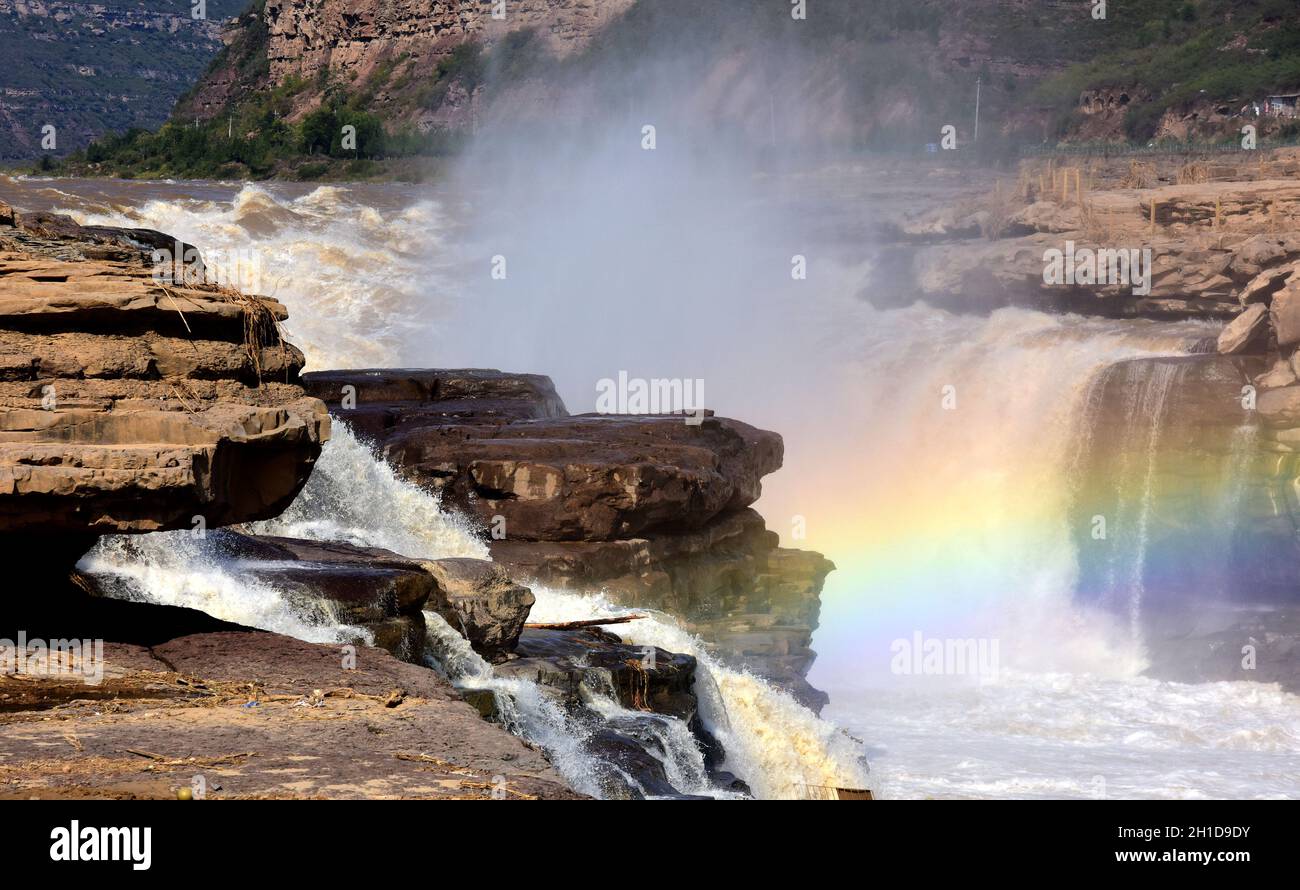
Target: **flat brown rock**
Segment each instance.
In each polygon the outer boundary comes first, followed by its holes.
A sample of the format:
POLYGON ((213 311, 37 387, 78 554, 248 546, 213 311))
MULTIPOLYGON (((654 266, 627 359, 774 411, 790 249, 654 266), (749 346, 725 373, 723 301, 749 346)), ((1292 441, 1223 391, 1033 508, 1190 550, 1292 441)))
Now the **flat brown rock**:
POLYGON ((339 647, 306 643, 274 634, 235 631, 187 635, 149 649, 120 643, 105 646, 105 681, 96 687, 51 677, 0 676, 0 798, 173 798, 201 776, 208 798, 369 798, 506 799, 576 797, 541 754, 495 724, 488 723, 433 671, 401 662, 379 649, 358 649, 355 669, 344 670, 339 647))

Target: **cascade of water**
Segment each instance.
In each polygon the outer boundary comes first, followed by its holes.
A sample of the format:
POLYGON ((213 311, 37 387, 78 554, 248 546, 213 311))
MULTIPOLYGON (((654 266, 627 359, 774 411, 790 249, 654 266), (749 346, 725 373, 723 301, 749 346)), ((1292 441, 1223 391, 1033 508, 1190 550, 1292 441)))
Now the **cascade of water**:
POLYGON ((1184 374, 1186 365, 1165 363, 1152 366, 1146 375, 1143 384, 1134 390, 1126 412, 1128 420, 1122 462, 1118 479, 1119 493, 1118 512, 1110 534, 1125 542, 1125 546, 1115 547, 1108 570, 1107 583, 1110 606, 1126 616, 1132 638, 1141 643, 1141 613, 1152 513, 1156 504, 1155 485, 1160 438, 1170 390, 1184 374))
POLYGON ((488 548, 475 534, 471 524, 461 516, 442 511, 438 498, 400 477, 366 445, 358 440, 346 423, 335 420, 331 435, 303 491, 278 518, 247 525, 253 533, 319 540, 338 540, 362 546, 379 547, 412 557, 435 558, 460 557, 488 559, 488 548))

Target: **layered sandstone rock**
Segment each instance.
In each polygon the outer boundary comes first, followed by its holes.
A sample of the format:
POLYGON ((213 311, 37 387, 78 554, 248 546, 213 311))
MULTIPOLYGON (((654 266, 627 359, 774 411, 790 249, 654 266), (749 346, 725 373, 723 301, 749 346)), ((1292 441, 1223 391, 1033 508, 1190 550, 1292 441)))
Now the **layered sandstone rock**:
MULTIPOLYGON (((443 494, 444 501, 479 517, 486 526, 501 516, 507 537, 531 540, 612 540, 648 531, 699 528, 723 512, 744 509, 761 494, 761 477, 781 466, 781 437, 733 420, 710 417, 693 426, 680 416, 565 416, 552 387, 494 372, 452 372, 431 373, 435 400, 411 407, 407 398, 395 405, 386 401, 391 394, 409 395, 390 386, 369 389, 380 404, 366 402, 366 388, 359 389, 354 409, 331 400, 337 416, 346 421, 355 410, 363 419, 357 431, 374 439, 390 462, 407 476, 443 494), (401 418, 389 426, 376 430, 375 414, 401 418), (520 398, 501 399, 501 389, 518 389, 520 398), (454 385, 469 378, 478 385, 456 389, 454 385), (530 418, 511 415, 522 410, 536 415, 530 418)), ((303 377, 311 392, 336 400, 349 379, 374 378, 378 371, 312 373, 303 377)))
POLYGON ((0 532, 91 534, 213 526, 274 516, 287 506, 305 482, 330 427, 323 405, 296 385, 303 355, 278 337, 278 324, 287 315, 282 305, 203 284, 172 286, 153 280, 150 253, 158 244, 177 245, 159 232, 79 227, 69 219, 0 212, 0 532))
POLYGON ((1245 303, 1259 302, 1273 283, 1258 277, 1300 260, 1300 188, 1292 177, 1300 167, 1300 153, 1295 148, 1198 159, 1089 158, 1023 162, 1017 178, 998 179, 992 191, 936 206, 913 206, 896 219, 878 262, 888 301, 905 304, 917 299, 981 312, 1007 304, 1119 317, 1233 317, 1245 303), (1111 276, 1064 282, 1044 278, 1050 252, 1136 251, 1150 251, 1150 281, 1114 280, 1111 276))

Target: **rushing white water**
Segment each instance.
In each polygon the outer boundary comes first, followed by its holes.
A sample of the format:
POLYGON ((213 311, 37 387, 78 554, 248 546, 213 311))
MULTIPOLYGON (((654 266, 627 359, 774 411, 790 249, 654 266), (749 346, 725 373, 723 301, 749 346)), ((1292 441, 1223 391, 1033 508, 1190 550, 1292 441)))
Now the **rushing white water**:
POLYGON ((346 424, 336 420, 330 437, 303 491, 284 513, 272 520, 248 524, 253 533, 319 540, 337 540, 364 546, 380 547, 406 555, 433 558, 460 557, 488 559, 488 550, 463 517, 442 511, 439 501, 417 486, 402 479, 353 434, 346 424))
MULTIPOLYGON (((1120 510, 1114 521, 1117 527, 1134 529, 1125 539, 1128 543, 1110 563, 1106 587, 1111 608, 1127 616, 1130 636, 1135 646, 1141 647, 1141 621, 1152 512, 1156 509, 1154 484, 1169 393, 1180 383, 1186 369, 1186 365, 1156 364, 1145 370, 1146 378, 1141 387, 1135 387, 1125 408, 1127 422, 1126 439, 1137 447, 1126 448, 1116 481, 1121 491, 1133 494, 1120 500, 1120 510)), ((1104 370, 1099 376, 1104 380, 1109 372, 1104 370)))
POLYGON ((125 599, 194 608, 222 620, 283 634, 312 642, 373 641, 370 633, 362 628, 342 624, 328 603, 297 601, 270 584, 239 573, 228 564, 206 538, 199 538, 187 530, 135 536, 106 536, 79 562, 79 567, 106 582, 109 594, 125 599))
POLYGON ((875 786, 883 797, 954 799, 1025 798, 1133 799, 1292 798, 1300 795, 1300 708, 1295 697, 1265 683, 1172 684, 1142 677, 1101 677, 1089 674, 1003 672, 998 685, 953 689, 923 689, 912 686, 837 692, 826 715, 870 739, 875 786))
MULTIPOLYGON (((538 684, 516 678, 496 676, 491 665, 478 656, 463 637, 435 613, 427 612, 431 661, 460 688, 492 691, 501 722, 516 734, 544 748, 555 767, 576 790, 602 798, 609 793, 608 777, 616 770, 623 783, 651 797, 632 775, 601 759, 588 745, 599 724, 581 714, 570 713, 538 684)), ((663 764, 668 781, 681 793, 722 798, 740 796, 711 786, 700 748, 689 728, 679 719, 626 709, 617 702, 611 691, 587 686, 582 689, 584 705, 606 722, 634 721, 641 731, 654 733, 658 744, 647 749, 663 764)))
POLYGON ((435 200, 411 200, 393 188, 369 187, 365 201, 356 200, 351 189, 334 186, 224 186, 213 184, 129 184, 123 192, 98 196, 93 182, 85 187, 91 198, 47 186, 40 195, 84 223, 155 228, 202 248, 206 260, 217 268, 228 263, 240 275, 251 273, 256 292, 278 299, 292 309, 285 329, 290 340, 305 353, 309 369, 392 366, 399 362, 409 340, 427 340, 445 311, 447 269, 443 263, 443 245, 454 218, 435 200))
POLYGON ((804 798, 806 786, 863 788, 870 785, 859 743, 828 722, 818 718, 787 694, 748 673, 725 666, 670 616, 641 609, 629 610, 598 595, 581 595, 539 587, 533 589, 538 599, 531 614, 544 623, 578 620, 596 613, 605 616, 644 614, 646 618, 617 626, 618 633, 626 642, 694 655, 697 660, 696 692, 704 725, 722 742, 727 754, 725 767, 749 781, 756 795, 762 798, 804 798))

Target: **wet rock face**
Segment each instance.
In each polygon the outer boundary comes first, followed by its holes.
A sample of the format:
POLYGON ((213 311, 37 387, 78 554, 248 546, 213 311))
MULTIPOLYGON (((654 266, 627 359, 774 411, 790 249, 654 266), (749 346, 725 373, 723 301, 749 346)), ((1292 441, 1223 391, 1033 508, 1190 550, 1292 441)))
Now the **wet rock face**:
POLYGON ((328 433, 329 420, 321 402, 306 395, 296 381, 303 359, 299 351, 278 339, 277 326, 288 314, 274 301, 246 297, 208 285, 174 286, 156 283, 149 251, 159 244, 176 245, 159 232, 78 226, 66 217, 26 215, 0 212, 0 532, 93 534, 191 528, 199 517, 207 527, 276 516, 301 489, 328 433))
POLYGON ((1243 400, 1243 388, 1267 367, 1261 358, 1204 355, 1125 361, 1109 368, 1096 380, 1077 472, 1073 518, 1080 568, 1079 593, 1086 599, 1108 602, 1122 613, 1129 599, 1137 596, 1145 606, 1220 600, 1258 601, 1284 597, 1300 580, 1300 557, 1283 508, 1276 473, 1279 462, 1289 460, 1272 449, 1259 412, 1243 400))
POLYGON ((1144 639, 1156 641, 1149 649, 1148 675, 1177 682, 1194 683, 1225 681, 1249 681, 1278 684, 1289 693, 1300 693, 1300 607, 1268 605, 1253 607, 1230 604, 1212 604, 1194 610, 1154 610, 1143 618, 1144 639))
POLYGON ((688 722, 695 717, 696 701, 692 690, 696 665, 695 658, 655 647, 626 645, 617 635, 596 629, 560 630, 529 628, 523 632, 515 649, 516 658, 496 668, 497 675, 520 676, 559 690, 566 696, 577 700, 583 685, 592 684, 598 692, 605 692, 627 708, 672 715, 688 722))
POLYGON ((816 656, 811 647, 813 631, 818 627, 821 587, 834 564, 817 553, 778 547, 778 535, 767 530, 761 516, 751 509, 724 516, 699 531, 606 542, 520 542, 508 540, 490 542, 493 558, 518 576, 581 592, 603 592, 609 599, 631 607, 656 609, 675 615, 688 630, 701 636, 729 661, 749 669, 793 694, 800 702, 817 711, 827 703, 827 696, 804 680, 816 656))
MULTIPOLYGON (((493 662, 508 657, 520 635, 535 597, 528 588, 514 583, 502 568, 488 561, 463 558, 436 560, 412 559, 381 548, 356 546, 345 542, 248 535, 226 529, 211 531, 208 541, 214 555, 238 574, 259 580, 280 591, 305 614, 318 614, 325 623, 345 623, 370 630, 377 646, 405 660, 423 664, 427 634, 424 610, 436 612, 469 641, 476 652, 493 662)), ((105 576, 85 579, 99 592, 114 595, 113 580, 105 576)))
POLYGON ((582 742, 585 749, 596 756, 598 775, 594 777, 605 798, 638 799, 647 796, 683 797, 682 790, 673 786, 664 764, 672 758, 671 745, 688 744, 698 749, 703 770, 697 779, 716 790, 749 792, 744 783, 716 768, 726 755, 719 742, 704 729, 697 713, 697 699, 693 691, 697 667, 696 658, 650 646, 628 645, 618 635, 597 629, 560 629, 526 628, 518 643, 515 658, 496 667, 497 676, 516 677, 536 682, 587 730, 582 742), (608 715, 591 703, 599 697, 613 702, 625 710, 608 715), (680 733, 686 726, 686 738, 674 737, 673 726, 680 733))
POLYGON ((514 650, 535 599, 529 588, 515 583, 503 568, 489 561, 466 558, 447 558, 420 562, 435 582, 425 608, 438 614, 470 641, 474 650, 490 661, 501 661, 514 650))

